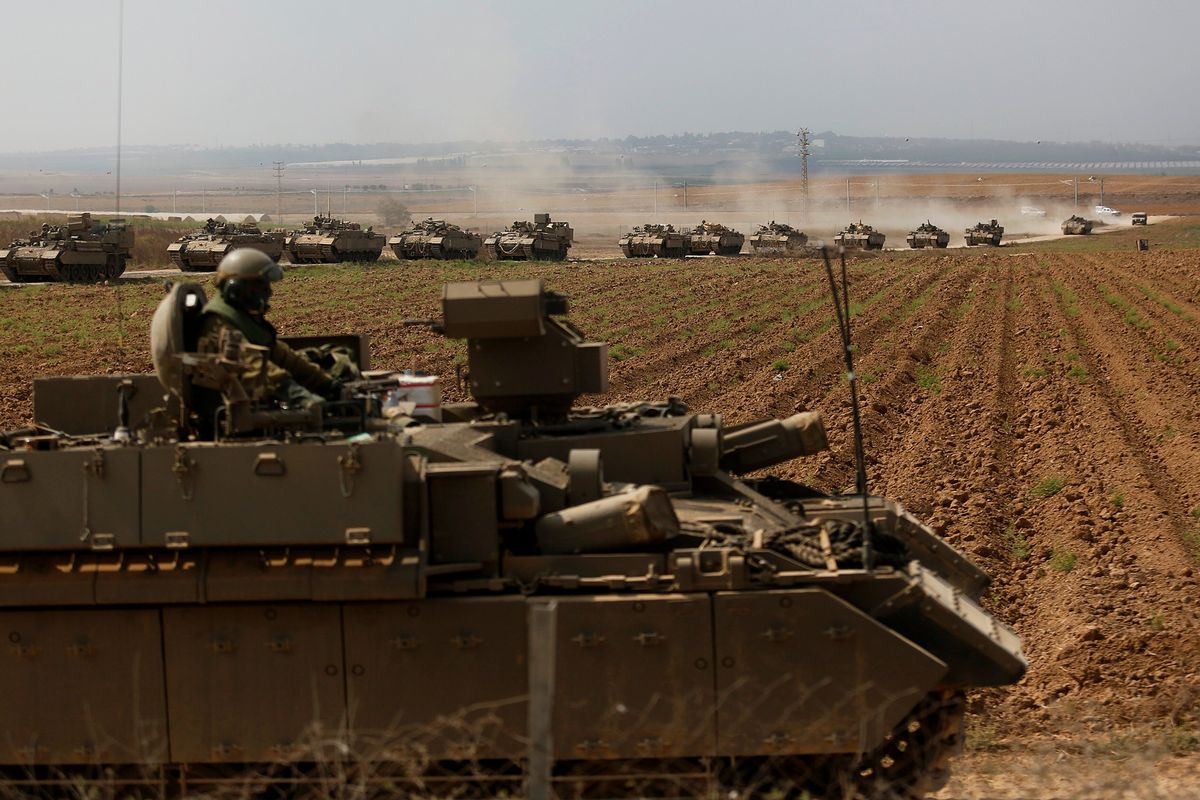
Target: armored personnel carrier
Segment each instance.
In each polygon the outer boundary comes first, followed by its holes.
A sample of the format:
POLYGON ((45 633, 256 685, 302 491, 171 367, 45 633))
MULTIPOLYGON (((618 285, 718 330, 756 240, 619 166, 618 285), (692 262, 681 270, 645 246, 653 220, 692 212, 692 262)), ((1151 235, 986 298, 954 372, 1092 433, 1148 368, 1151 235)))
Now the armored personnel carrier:
POLYGON ((368 262, 379 260, 387 237, 375 232, 370 226, 364 230, 360 224, 318 215, 302 229, 290 232, 285 236, 284 247, 289 259, 293 264, 310 263, 368 262))
POLYGON ((182 271, 189 272, 214 270, 224 255, 238 248, 251 247, 262 251, 275 260, 280 259, 284 251, 285 235, 281 232, 265 232, 254 223, 234 223, 218 221, 210 218, 200 231, 182 237, 168 247, 168 254, 173 264, 182 271))
POLYGON ((1072 215, 1061 224, 1061 230, 1064 235, 1087 235, 1091 233, 1095 222, 1077 215, 1072 215))
POLYGON ((885 240, 885 234, 874 229, 870 226, 859 221, 849 225, 834 237, 834 242, 847 249, 882 250, 885 240))
POLYGON ((685 257, 689 251, 688 235, 675 229, 671 224, 646 224, 634 228, 619 239, 618 243, 623 253, 627 258, 644 257, 679 258, 685 257))
POLYGON ((1148 225, 1148 216, 1147 212, 1135 212, 1131 214, 1131 225, 1148 225))
POLYGON ((576 396, 608 390, 607 351, 565 320, 568 300, 533 280, 451 283, 443 290, 441 319, 418 321, 443 336, 467 341, 470 401, 435 405, 407 401, 402 374, 369 370, 366 341, 339 337, 363 372, 321 410, 270 406, 245 372, 255 348, 228 333, 218 354, 194 352, 203 288, 186 282, 172 286, 150 323, 155 374, 42 379, 34 383, 34 415, 44 426, 0 435, 0 612, 7 650, 0 664, 5 735, 0 743, 0 774, 14 780, 44 775, 77 788, 89 781, 167 783, 186 793, 253 773, 258 788, 305 781, 393 788, 410 781, 487 780, 487 793, 521 794, 524 780, 638 795, 659 778, 782 796, 917 798, 940 783, 962 738, 965 689, 1013 683, 1027 669, 1016 634, 979 604, 989 577, 895 502, 867 494, 831 495, 763 471, 829 447, 819 413, 733 424, 671 398, 581 408, 576 396), (202 421, 196 411, 215 395, 217 412, 202 421))
POLYGON ((994 246, 1000 246, 1004 230, 995 218, 988 223, 980 222, 964 231, 965 242, 966 246, 979 246, 983 245, 994 246))
POLYGON ((739 254, 745 241, 744 235, 721 224, 703 221, 699 225, 689 231, 689 252, 693 255, 703 255, 712 254, 729 256, 739 254))
POLYGON ((482 242, 488 257, 497 260, 564 260, 573 242, 573 229, 566 222, 552 222, 549 213, 535 214, 534 222, 517 221, 508 229, 494 233, 482 242))
POLYGON ((797 252, 804 249, 808 241, 807 235, 789 225, 772 221, 765 225, 760 225, 755 233, 749 237, 749 241, 756 254, 780 254, 797 252))
POLYGON ((946 231, 937 227, 928 221, 922 224, 915 230, 909 233, 905 240, 912 249, 932 248, 947 248, 950 236, 946 231))
POLYGON ((66 225, 52 226, 44 222, 39 230, 31 232, 28 238, 13 241, 7 249, 0 250, 0 270, 12 282, 65 281, 100 281, 114 279, 123 273, 134 244, 134 233, 121 219, 105 223, 93 222, 89 212, 70 216, 66 225))
POLYGON ((390 238, 387 242, 398 258, 405 259, 431 258, 444 260, 455 259, 471 259, 476 258, 482 243, 482 237, 443 220, 431 218, 414 224, 410 229, 390 238))

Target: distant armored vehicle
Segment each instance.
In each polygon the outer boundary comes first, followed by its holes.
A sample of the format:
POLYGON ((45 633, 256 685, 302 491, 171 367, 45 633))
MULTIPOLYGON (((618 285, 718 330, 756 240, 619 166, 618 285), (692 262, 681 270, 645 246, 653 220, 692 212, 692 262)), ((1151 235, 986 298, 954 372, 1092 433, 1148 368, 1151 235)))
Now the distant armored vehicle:
POLYGON ((1146 212, 1134 212, 1131 216, 1131 225, 1148 225, 1148 216, 1146 212))
POLYGON ((882 250, 885 240, 884 234, 859 221, 849 225, 833 238, 836 243, 847 249, 882 250))
POLYGON ((618 243, 623 253, 627 258, 644 257, 681 258, 687 255, 689 250, 688 236, 684 232, 676 231, 672 225, 646 224, 634 228, 619 239, 618 243))
POLYGON ((1062 223, 1061 227, 1063 235, 1087 235, 1091 233, 1095 222, 1077 215, 1073 215, 1062 223))
POLYGON ((564 260, 573 242, 573 229, 566 222, 552 222, 548 213, 535 214, 533 223, 518 220, 508 229, 494 233, 483 242, 485 252, 490 258, 498 260, 564 260))
POLYGON ((771 254, 792 253, 802 250, 807 245, 808 239, 807 235, 789 225, 772 221, 765 225, 760 225, 755 233, 749 237, 749 241, 756 254, 771 254))
POLYGON ((182 237, 168 247, 168 254, 173 264, 184 272, 214 270, 225 254, 239 248, 250 247, 260 250, 275 260, 280 259, 284 250, 285 236, 282 232, 264 232, 254 223, 239 223, 219 222, 210 217, 200 231, 182 237))
POLYGON ((981 222, 970 228, 964 229, 965 242, 967 246, 977 246, 982 245, 999 246, 1005 229, 994 218, 988 223, 981 222))
POLYGON ((134 232, 121 220, 114 220, 107 223, 93 222, 89 212, 70 216, 66 225, 52 226, 44 222, 39 230, 31 232, 29 238, 16 240, 6 249, 0 251, 0 269, 11 282, 66 281, 99 281, 117 278, 123 273, 134 243, 134 232))
POLYGON ((399 259, 418 259, 427 258, 447 260, 454 259, 472 259, 477 257, 482 243, 482 237, 443 220, 430 217, 421 222, 415 223, 410 229, 390 238, 388 244, 399 259))
POLYGON ((699 225, 689 231, 689 252, 693 255, 705 255, 710 253, 727 256, 739 254, 746 238, 744 235, 721 224, 703 221, 699 225))
POLYGON ((369 227, 364 231, 360 224, 323 216, 316 216, 301 230, 293 231, 286 236, 284 245, 290 261, 295 264, 308 263, 364 262, 377 260, 382 252, 386 238, 369 227))
POLYGON ((937 227, 928 221, 922 224, 915 230, 909 233, 906 239, 909 246, 914 249, 931 248, 946 248, 950 238, 949 234, 944 230, 937 227))

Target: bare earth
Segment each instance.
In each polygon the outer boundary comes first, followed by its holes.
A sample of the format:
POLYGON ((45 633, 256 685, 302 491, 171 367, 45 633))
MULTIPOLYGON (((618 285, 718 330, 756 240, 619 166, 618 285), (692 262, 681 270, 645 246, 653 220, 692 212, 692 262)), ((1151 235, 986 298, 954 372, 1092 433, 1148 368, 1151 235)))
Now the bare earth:
MULTIPOLYGON (((872 490, 902 502, 995 576, 988 604, 1023 636, 1031 670, 1020 686, 974 694, 965 756, 941 798, 1200 798, 1200 586, 1200 251, 1196 225, 1179 219, 1103 237, 987 250, 887 253, 851 263, 853 317, 872 490), (1135 252, 1135 237, 1151 237, 1150 253, 1135 252)), ((535 276, 573 298, 573 322, 612 345, 611 392, 589 403, 678 395, 692 408, 722 412, 733 422, 815 408, 824 412, 833 450, 786 466, 781 473, 835 491, 853 484, 850 415, 823 273, 816 261, 750 258, 669 261, 619 260, 554 264, 380 264, 293 268, 277 292, 274 317, 283 332, 366 331, 377 367, 414 367, 452 376, 463 347, 399 325, 404 318, 437 316, 441 283, 457 278, 535 276)), ((21 425, 30 417, 29 380, 36 375, 149 370, 146 327, 160 290, 156 279, 109 286, 34 286, 0 292, 0 428, 21 425)))

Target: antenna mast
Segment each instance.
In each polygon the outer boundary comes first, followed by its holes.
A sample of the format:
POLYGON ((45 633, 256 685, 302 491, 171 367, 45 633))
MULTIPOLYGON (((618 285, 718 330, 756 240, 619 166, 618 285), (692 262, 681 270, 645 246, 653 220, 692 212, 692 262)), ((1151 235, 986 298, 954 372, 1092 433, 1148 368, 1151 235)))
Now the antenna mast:
POLYGON ((835 314, 840 335, 851 393, 856 469, 856 490, 862 499, 863 524, 862 541, 862 558, 864 569, 871 570, 874 565, 872 529, 870 518, 864 443, 861 424, 861 416, 856 374, 854 370, 850 323, 850 307, 848 297, 848 279, 844 248, 839 248, 841 264, 841 282, 840 293, 829 256, 828 248, 822 246, 821 250, 835 308, 835 314))
POLYGON ((116 179, 115 202, 116 217, 120 218, 121 188, 120 189, 121 176, 122 98, 123 76, 123 18, 124 0, 119 0, 118 7, 118 65, 117 108, 117 134, 115 175, 116 179))
POLYGON ((801 159, 801 168, 803 212, 806 221, 809 210, 809 191, 808 160, 810 152, 810 131, 806 127, 800 129, 797 135, 799 138, 799 151, 801 159))

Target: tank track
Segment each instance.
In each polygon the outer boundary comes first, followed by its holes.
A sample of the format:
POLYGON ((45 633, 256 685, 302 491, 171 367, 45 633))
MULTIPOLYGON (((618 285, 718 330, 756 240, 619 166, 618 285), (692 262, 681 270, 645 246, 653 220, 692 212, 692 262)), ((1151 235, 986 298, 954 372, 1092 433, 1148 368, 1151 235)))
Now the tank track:
POLYGON ((844 755, 750 759, 732 766, 722 782, 742 797, 773 796, 791 798, 807 797, 824 800, 922 800, 945 785, 949 779, 951 759, 961 751, 964 738, 965 700, 962 691, 937 691, 925 697, 875 751, 858 756, 844 755))
MULTIPOLYGON (((635 761, 563 761, 555 765, 552 782, 559 798, 660 797, 771 797, 822 800, 921 800, 948 782, 950 760, 962 749, 965 702, 962 692, 942 691, 926 696, 879 747, 867 754, 850 755, 691 759, 650 759, 635 761)), ((0 794, 6 797, 59 797, 54 789, 92 787, 104 796, 147 796, 138 792, 157 791, 153 796, 191 796, 197 792, 253 788, 255 797, 327 798, 352 785, 365 796, 393 795, 402 787, 423 794, 469 798, 522 795, 525 776, 520 763, 508 761, 428 762, 416 756, 411 762, 374 762, 364 753, 349 752, 324 739, 297 760, 257 765, 108 767, 84 766, 53 768, 26 767, 0 770, 0 794)))
POLYGON ((192 271, 187 264, 183 256, 184 250, 175 250, 173 251, 169 251, 169 256, 172 264, 182 272, 187 272, 192 271))

